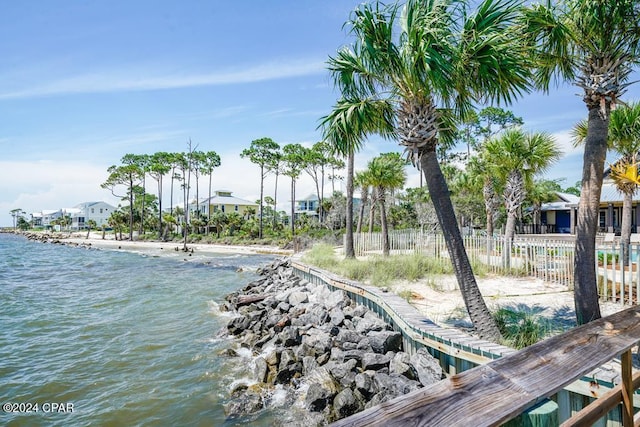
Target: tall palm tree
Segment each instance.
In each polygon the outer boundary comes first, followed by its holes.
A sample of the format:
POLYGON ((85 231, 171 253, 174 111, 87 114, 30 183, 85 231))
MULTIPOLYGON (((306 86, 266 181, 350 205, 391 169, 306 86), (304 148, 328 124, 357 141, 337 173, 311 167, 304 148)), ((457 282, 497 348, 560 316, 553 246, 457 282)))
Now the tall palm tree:
POLYGON ((354 180, 354 165, 355 153, 360 150, 367 135, 375 133, 385 138, 390 138, 394 136, 394 116, 393 105, 386 99, 367 99, 359 100, 355 98, 341 98, 334 107, 330 114, 322 118, 321 126, 323 130, 324 138, 332 147, 333 151, 347 158, 346 213, 345 258, 351 259, 355 258, 355 252, 353 238, 353 202, 354 180))
POLYGON ((569 0, 554 2, 548 0, 543 4, 535 4, 525 10, 524 17, 528 28, 522 33, 527 35, 532 46, 537 68, 534 82, 546 91, 553 79, 569 81, 582 88, 584 102, 588 111, 588 127, 584 150, 581 195, 576 221, 576 245, 574 265, 574 288, 577 323, 582 324, 601 317, 598 300, 597 281, 595 266, 595 239, 597 230, 599 205, 607 147, 607 138, 610 113, 629 84, 628 78, 632 68, 640 58, 640 9, 636 0, 569 0))
POLYGON ((356 233, 360 233, 362 230, 362 226, 365 206, 368 202, 369 196, 369 186, 370 188, 369 177, 366 171, 360 171, 355 174, 354 179, 354 184, 360 189, 361 197, 356 233))
POLYGON ((504 185, 503 198, 507 215, 507 220, 504 237, 505 243, 505 267, 509 267, 510 256, 508 252, 515 235, 516 221, 518 213, 526 196, 526 188, 531 186, 534 174, 545 171, 554 162, 560 158, 561 153, 553 137, 546 133, 526 133, 519 129, 510 129, 486 142, 484 146, 484 157, 491 160, 491 170, 495 172, 498 177, 502 179, 504 185))
POLYGON ((386 213, 386 193, 395 189, 401 189, 406 181, 405 162, 398 153, 385 153, 372 159, 368 164, 367 173, 369 178, 369 182, 376 190, 376 201, 379 206, 383 241, 383 256, 389 256, 390 251, 390 247, 388 231, 388 223, 386 213))
MULTIPOLYGON (((630 242, 632 218, 632 201, 637 189, 637 185, 622 177, 621 172, 636 164, 637 156, 640 151, 640 103, 634 102, 625 107, 615 109, 611 112, 608 129, 608 148, 616 151, 621 157, 612 167, 611 176, 618 190, 623 196, 623 202, 621 232, 621 239, 623 250, 623 261, 627 266, 628 260, 628 249, 630 242)), ((572 134, 576 145, 584 143, 588 132, 588 123, 584 120, 574 126, 572 134)))
MULTIPOLYGON (((518 0, 483 0, 474 11, 470 11, 467 2, 460 0, 409 0, 402 6, 385 6, 379 2, 362 5, 354 11, 349 22, 355 41, 352 46, 341 49, 329 62, 329 67, 343 96, 343 110, 350 104, 383 103, 392 109, 394 130, 411 160, 422 169, 449 251, 460 288, 471 318, 480 336, 496 340, 500 335, 478 288, 455 217, 447 186, 435 150, 452 127, 442 124, 447 117, 463 118, 471 111, 474 102, 497 101, 509 102, 516 96, 527 90, 529 69, 524 51, 514 25, 519 7, 518 0)), ((362 124, 358 129, 370 131, 362 124)))

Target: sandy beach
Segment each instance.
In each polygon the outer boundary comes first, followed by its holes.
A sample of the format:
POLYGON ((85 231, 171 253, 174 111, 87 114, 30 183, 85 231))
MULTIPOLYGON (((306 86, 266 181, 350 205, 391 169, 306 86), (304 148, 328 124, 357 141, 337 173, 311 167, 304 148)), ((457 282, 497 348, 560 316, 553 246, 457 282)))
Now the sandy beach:
MULTIPOLYGON (((156 253, 166 251, 181 252, 184 243, 176 241, 161 242, 159 241, 141 241, 115 240, 113 235, 108 235, 103 240, 101 232, 91 232, 87 240, 86 233, 73 233, 69 236, 61 235, 55 235, 66 243, 90 246, 94 248, 118 250, 124 250, 136 252, 154 252, 156 253)), ((226 245, 199 243, 188 243, 187 246, 190 252, 202 255, 209 254, 255 254, 288 256, 293 254, 293 251, 284 249, 274 246, 252 245, 243 246, 237 245, 226 245)))

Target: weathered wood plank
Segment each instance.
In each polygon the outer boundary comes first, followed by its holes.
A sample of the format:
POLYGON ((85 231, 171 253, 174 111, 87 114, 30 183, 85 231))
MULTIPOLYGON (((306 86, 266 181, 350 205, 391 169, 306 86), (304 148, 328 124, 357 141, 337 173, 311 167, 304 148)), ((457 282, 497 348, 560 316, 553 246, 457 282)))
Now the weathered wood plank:
MULTIPOLYGON (((622 384, 619 384, 600 397, 590 405, 586 407, 559 426, 562 427, 575 427, 592 425, 598 420, 606 415, 611 410, 621 402, 622 398, 622 384)), ((636 373, 632 379, 632 385, 634 389, 640 387, 640 373, 636 373)))
POLYGON ((370 409, 338 422, 336 426, 398 425, 426 426, 437 425, 463 425, 486 426, 498 425, 518 415, 532 405, 554 394, 565 386, 632 347, 640 340, 640 307, 636 306, 582 326, 491 362, 448 378, 427 389, 422 389, 370 409))

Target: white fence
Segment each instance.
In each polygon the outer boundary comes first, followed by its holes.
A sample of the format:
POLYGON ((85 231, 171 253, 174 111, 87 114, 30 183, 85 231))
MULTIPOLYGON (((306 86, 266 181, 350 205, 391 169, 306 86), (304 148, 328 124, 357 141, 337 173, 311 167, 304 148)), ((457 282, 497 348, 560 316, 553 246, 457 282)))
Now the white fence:
MULTIPOLYGON (((535 277, 545 281, 573 286, 574 264, 574 239, 550 239, 548 235, 536 237, 527 237, 517 236, 505 252, 503 236, 492 237, 476 235, 463 237, 465 248, 472 264, 483 264, 491 273, 535 277)), ((631 261, 628 266, 622 266, 622 247, 617 241, 597 244, 596 266, 598 273, 600 294, 603 299, 631 305, 637 303, 637 297, 640 293, 640 270, 637 265, 640 254, 640 245, 631 245, 629 252, 631 261)), ((417 230, 395 230, 389 233, 391 254, 401 254, 418 253, 431 257, 450 260, 443 234, 421 232, 417 230)), ((382 254, 383 244, 381 233, 354 233, 354 247, 357 256, 382 254)))

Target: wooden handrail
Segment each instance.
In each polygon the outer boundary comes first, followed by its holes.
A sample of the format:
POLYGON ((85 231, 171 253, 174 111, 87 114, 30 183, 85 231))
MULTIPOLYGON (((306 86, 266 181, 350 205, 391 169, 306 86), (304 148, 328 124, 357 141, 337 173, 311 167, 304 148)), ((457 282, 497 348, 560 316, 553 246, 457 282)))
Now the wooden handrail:
POLYGON ((452 376, 431 386, 394 399, 339 421, 333 425, 338 426, 402 426, 406 425, 423 426, 490 426, 499 425, 515 417, 533 405, 553 395, 563 388, 601 365, 630 350, 640 339, 640 307, 636 306, 578 327, 486 364, 452 376))
MULTIPOLYGON (((616 406, 623 401, 622 394, 623 383, 616 386, 567 420, 559 427, 567 427, 590 426, 605 415, 616 406)), ((630 387, 634 390, 640 388, 640 373, 636 373, 631 379, 632 386, 630 387)), ((628 418, 624 426, 633 425, 633 421, 629 424, 628 418)), ((630 357, 630 351, 624 352, 630 357)))

